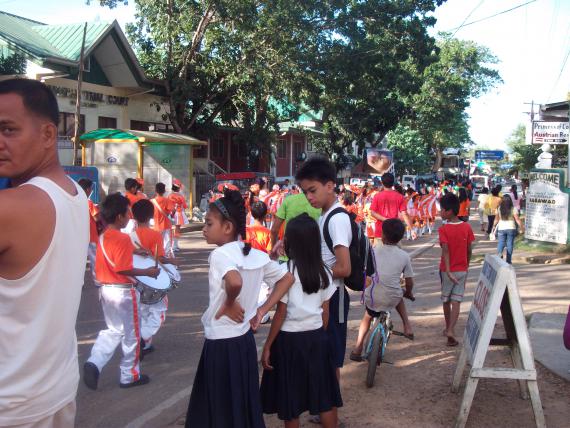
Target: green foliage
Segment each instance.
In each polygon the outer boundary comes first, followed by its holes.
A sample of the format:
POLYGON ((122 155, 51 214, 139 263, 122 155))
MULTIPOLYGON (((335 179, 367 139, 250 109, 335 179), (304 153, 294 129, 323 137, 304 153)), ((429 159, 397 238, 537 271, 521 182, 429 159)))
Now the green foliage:
POLYGON ((0 56, 0 75, 8 75, 25 74, 26 70, 26 59, 23 55, 16 53, 11 54, 6 56, 2 53, 0 56))
POLYGON ((513 131, 506 141, 506 143, 511 152, 513 167, 508 173, 512 174, 525 172, 529 172, 534 167, 538 160, 538 157, 541 152, 540 146, 536 145, 526 145, 526 136, 525 138, 526 130, 525 125, 519 124, 513 131))
POLYGON ((394 152, 396 174, 400 176, 404 174, 412 174, 416 175, 428 172, 431 168, 427 145, 418 131, 403 125, 398 125, 395 129, 389 132, 387 136, 388 142, 387 147, 394 152))

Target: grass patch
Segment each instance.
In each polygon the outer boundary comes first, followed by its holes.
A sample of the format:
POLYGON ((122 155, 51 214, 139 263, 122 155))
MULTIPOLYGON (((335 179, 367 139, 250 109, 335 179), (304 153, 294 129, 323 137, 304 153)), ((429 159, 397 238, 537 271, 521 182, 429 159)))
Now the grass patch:
POLYGON ((515 240, 515 248, 519 250, 530 252, 553 254, 564 255, 570 254, 570 245, 562 245, 530 240, 524 238, 524 236, 518 236, 515 240))

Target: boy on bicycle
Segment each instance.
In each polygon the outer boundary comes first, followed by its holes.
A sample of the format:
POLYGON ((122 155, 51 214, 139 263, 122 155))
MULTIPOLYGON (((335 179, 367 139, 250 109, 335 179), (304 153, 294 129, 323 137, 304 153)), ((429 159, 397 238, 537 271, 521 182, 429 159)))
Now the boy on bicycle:
MULTIPOLYGON (((413 271, 409 254, 397 246, 405 233, 405 225, 398 219, 388 219, 382 223, 382 241, 384 245, 376 248, 375 258, 376 264, 377 281, 367 281, 364 297, 366 310, 361 321, 356 344, 349 358, 354 361, 363 361, 362 354, 364 340, 370 328, 372 319, 378 317, 381 312, 389 312, 401 302, 403 297, 413 300, 412 290, 413 286, 413 271), (403 274, 405 282, 405 291, 401 288, 400 281, 403 274)), ((407 314, 402 314, 403 318, 407 318, 407 314)))

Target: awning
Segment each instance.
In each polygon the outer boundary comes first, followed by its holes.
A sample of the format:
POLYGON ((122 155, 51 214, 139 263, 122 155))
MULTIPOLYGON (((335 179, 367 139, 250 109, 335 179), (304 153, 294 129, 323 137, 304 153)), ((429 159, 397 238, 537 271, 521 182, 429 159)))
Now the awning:
POLYGON ((158 132, 133 130, 111 129, 96 129, 82 135, 79 140, 84 143, 90 142, 105 143, 130 143, 153 144, 168 144, 183 145, 200 146, 207 145, 206 141, 199 140, 191 136, 179 134, 158 132))

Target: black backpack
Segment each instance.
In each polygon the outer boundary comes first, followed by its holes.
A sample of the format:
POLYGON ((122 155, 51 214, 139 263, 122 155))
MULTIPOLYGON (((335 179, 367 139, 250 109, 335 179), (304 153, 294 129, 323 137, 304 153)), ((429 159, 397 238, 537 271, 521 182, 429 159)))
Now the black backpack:
POLYGON ((366 276, 372 276, 375 271, 372 249, 363 224, 360 225, 355 222, 356 215, 352 213, 348 213, 344 208, 338 207, 331 212, 325 221, 323 228, 323 235, 328 248, 334 255, 334 250, 328 226, 330 219, 335 215, 339 213, 343 213, 349 216, 352 233, 352 240, 349 247, 351 266, 351 272, 349 276, 344 278, 345 285, 352 290, 357 291, 361 291, 365 288, 366 276))

